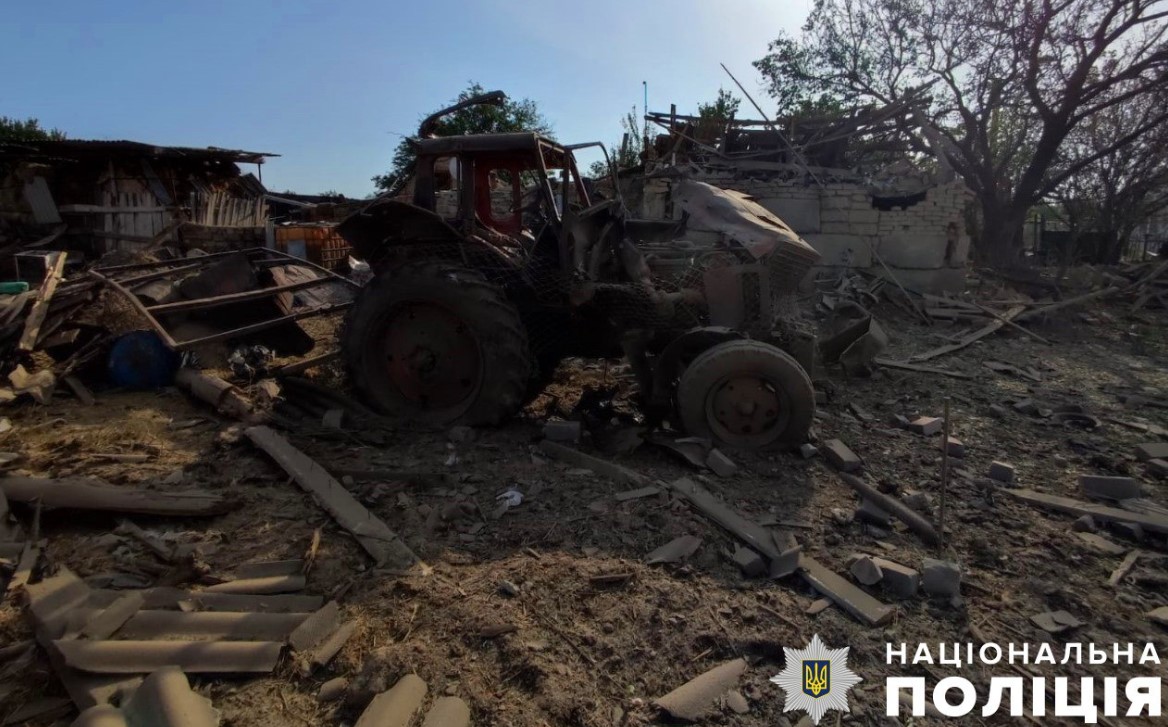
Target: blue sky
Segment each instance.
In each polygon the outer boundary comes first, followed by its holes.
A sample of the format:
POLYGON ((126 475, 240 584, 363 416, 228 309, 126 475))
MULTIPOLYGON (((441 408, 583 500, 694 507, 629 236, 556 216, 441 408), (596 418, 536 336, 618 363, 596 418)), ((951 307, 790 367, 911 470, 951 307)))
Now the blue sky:
POLYGON ((43 0, 8 4, 0 28, 0 66, 6 69, 0 92, 0 115, 35 118, 76 138, 130 139, 161 144, 232 147, 283 154, 264 166, 263 179, 270 189, 315 193, 331 188, 355 197, 371 192, 370 176, 386 170, 400 135, 415 132, 419 118, 450 100, 471 81, 537 101, 561 142, 612 141, 620 137, 619 118, 642 99, 642 81, 648 81, 650 109, 667 111, 671 102, 686 112, 733 84, 718 65, 724 61, 769 113, 772 107, 750 62, 764 55, 767 42, 781 30, 795 31, 802 23, 813 0, 592 0, 584 4, 531 0, 396 2, 365 0, 207 0, 196 2, 43 0))

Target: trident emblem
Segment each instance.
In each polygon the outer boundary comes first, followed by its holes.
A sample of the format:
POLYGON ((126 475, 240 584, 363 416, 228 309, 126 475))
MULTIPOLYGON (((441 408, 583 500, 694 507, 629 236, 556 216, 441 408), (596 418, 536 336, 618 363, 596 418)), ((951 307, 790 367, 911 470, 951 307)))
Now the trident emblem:
POLYGON ((803 692, 814 698, 819 698, 830 691, 830 660, 806 660, 802 662, 804 674, 803 679, 803 692))

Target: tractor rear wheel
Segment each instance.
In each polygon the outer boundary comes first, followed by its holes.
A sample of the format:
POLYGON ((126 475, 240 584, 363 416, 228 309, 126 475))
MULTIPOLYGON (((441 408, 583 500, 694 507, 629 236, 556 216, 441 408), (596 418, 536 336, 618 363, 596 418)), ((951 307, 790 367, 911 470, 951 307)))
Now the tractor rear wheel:
POLYGON ((522 407, 532 368, 526 332, 516 308, 502 290, 479 273, 448 262, 427 261, 408 264, 384 273, 372 280, 363 290, 348 319, 342 339, 343 356, 355 387, 369 397, 369 404, 391 416, 441 425, 456 423, 472 425, 496 424, 522 407))
POLYGON ((806 441, 815 411, 814 391, 808 374, 790 355, 771 345, 751 340, 734 340, 715 345, 698 355, 681 374, 676 393, 677 410, 683 427, 690 435, 708 437, 725 446, 749 449, 796 446, 806 441))

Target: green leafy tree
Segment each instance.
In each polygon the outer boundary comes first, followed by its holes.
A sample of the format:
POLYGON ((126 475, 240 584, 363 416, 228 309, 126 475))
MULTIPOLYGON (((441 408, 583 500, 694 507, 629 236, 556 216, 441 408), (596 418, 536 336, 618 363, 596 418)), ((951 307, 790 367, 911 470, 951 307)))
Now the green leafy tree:
POLYGON ((41 127, 38 119, 30 118, 23 120, 12 117, 0 116, 0 142, 42 141, 49 140, 62 140, 67 137, 63 132, 57 129, 45 129, 41 127))
MULTIPOLYGON (((520 100, 507 99, 502 106, 480 105, 463 109, 450 114, 439 120, 435 128, 435 135, 440 136, 531 131, 547 136, 551 135, 551 127, 533 100, 525 98, 520 100)), ((412 168, 416 155, 412 138, 405 138, 398 144, 393 157, 391 170, 385 174, 374 176, 372 180, 379 191, 392 190, 412 168)), ((485 90, 481 84, 473 82, 449 105, 483 94, 485 90)))
POLYGON ((903 132, 914 151, 940 158, 961 177, 977 197, 981 222, 975 250, 984 263, 1008 266, 1016 263, 1023 249, 1022 229, 1028 212, 1071 177, 1168 122, 1168 107, 1161 107, 1087 155, 1064 155, 1064 144, 1081 124, 1135 97, 1159 95, 1168 83, 1168 14, 1159 0, 818 0, 799 37, 779 36, 765 58, 756 62, 780 108, 789 113, 805 105, 838 102, 847 106, 896 105, 913 111, 904 116, 903 132))
MULTIPOLYGON (((635 167, 640 164, 644 148, 644 136, 637 119, 635 106, 626 115, 621 118, 620 123, 623 133, 621 141, 607 146, 610 159, 618 171, 635 167)), ((588 176, 595 179, 609 175, 609 170, 604 160, 596 160, 589 166, 588 176)))

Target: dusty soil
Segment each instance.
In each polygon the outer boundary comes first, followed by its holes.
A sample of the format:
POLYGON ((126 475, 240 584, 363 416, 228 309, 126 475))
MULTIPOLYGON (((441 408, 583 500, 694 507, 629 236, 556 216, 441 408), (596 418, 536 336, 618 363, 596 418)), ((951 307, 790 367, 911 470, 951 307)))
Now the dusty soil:
MULTIPOLYGON (((1154 438, 1108 419, 1168 425, 1168 410, 1149 404, 1127 407, 1116 395, 1168 392, 1168 314, 1106 306, 1062 313, 1046 324, 1029 324, 1049 345, 1007 330, 931 364, 970 374, 971 380, 885 369, 868 378, 847 378, 837 371, 821 372, 831 396, 816 416, 819 439, 841 438, 864 459, 868 480, 939 496, 940 442, 891 427, 894 414, 939 416, 948 397, 954 433, 968 449, 949 486, 946 547, 930 549, 902 525, 883 533, 849 520, 858 500, 824 460, 783 453, 728 452, 740 469, 729 479, 699 472, 649 444, 617 460, 661 481, 692 476, 748 518, 788 525, 809 554, 843 574, 850 554, 871 553, 918 568, 926 556, 958 560, 965 572, 961 601, 917 599, 898 602, 896 620, 885 628, 868 628, 835 606, 811 617, 804 612, 819 597, 798 579, 745 579, 728 558, 737 541, 667 494, 618 504, 611 495, 630 488, 535 454, 545 414, 569 411, 585 387, 617 386, 617 412, 627 414, 630 379, 618 362, 568 362, 525 416, 456 445, 443 432, 397 429, 380 445, 288 433, 293 442, 332 470, 411 470, 454 475, 448 485, 360 480, 350 488, 434 568, 430 575, 399 576, 374 570, 361 549, 273 464, 246 444, 219 445, 216 435, 230 424, 175 390, 147 394, 97 390, 99 405, 88 409, 62 393, 44 408, 24 403, 4 411, 14 426, 0 447, 23 455, 11 470, 39 476, 87 475, 162 488, 202 487, 234 493, 244 506, 213 519, 134 518, 137 524, 174 541, 214 543, 208 564, 226 573, 239 562, 300 557, 318 526, 325 536, 307 591, 340 599, 360 630, 328 668, 306 680, 287 665, 267 679, 194 679, 232 726, 351 724, 371 697, 411 671, 426 679, 432 695, 461 695, 478 725, 643 725, 660 720, 650 701, 725 660, 744 655, 752 664, 740 686, 750 712, 714 711, 708 724, 787 726, 780 689, 767 681, 783 667, 783 647, 803 647, 816 632, 832 647, 851 646, 850 665, 864 680, 853 692, 849 724, 894 724, 883 715, 884 676, 916 674, 934 684, 951 666, 886 667, 885 642, 963 643, 974 632, 995 642, 1154 642, 1168 655, 1168 638, 1143 615, 1168 601, 1160 585, 1139 576, 1164 576, 1165 559, 1148 558, 1116 589, 1105 584, 1122 557, 1097 554, 1071 532, 1073 517, 1038 511, 986 486, 982 478, 993 459, 1012 463, 1019 486, 1078 498, 1078 473, 1131 474, 1144 480, 1148 498, 1168 507, 1168 492, 1134 460, 1133 445, 1154 438), (1098 430, 1084 431, 1012 411, 997 419, 989 406, 1028 397, 1050 410, 1077 404, 1102 421, 1098 430), (684 566, 645 566, 644 554, 684 533, 702 537, 703 546, 684 566), (1029 615, 1063 608, 1087 625, 1051 638, 1030 625, 1029 615), (336 675, 352 680, 344 702, 320 705, 315 696, 320 684, 336 675), (990 359, 1036 369, 1040 383, 992 372, 981 364, 990 359), (130 465, 98 461, 88 455, 113 452, 151 454, 149 462, 130 465), (495 520, 496 496, 514 487, 524 501, 495 520), (630 576, 616 585, 592 585, 591 576, 618 573, 630 576), (484 628, 513 625, 512 633, 484 638, 484 628), (862 423, 848 408, 854 403, 876 418, 862 423), (518 586, 517 596, 501 592, 502 580, 518 586)), ((109 537, 116 517, 47 511, 42 524, 50 561, 86 576, 131 572, 150 555, 132 540, 109 537)), ((64 694, 42 654, 28 668, 3 670, 0 717, 32 698, 64 694)), ((896 358, 939 345, 962 327, 912 325, 895 309, 882 312, 896 358)), ((31 637, 23 610, 9 598, 0 610, 0 644, 31 637)), ((1113 532, 1116 542, 1164 554, 1163 539, 1134 543, 1113 532)), ((984 686, 991 672, 977 667, 960 672, 984 686)), ((1050 673, 1080 677, 1091 667, 1071 666, 1050 673)), ((31 512, 13 505, 26 523, 31 512)))

